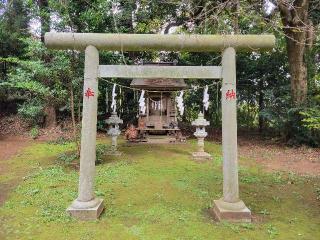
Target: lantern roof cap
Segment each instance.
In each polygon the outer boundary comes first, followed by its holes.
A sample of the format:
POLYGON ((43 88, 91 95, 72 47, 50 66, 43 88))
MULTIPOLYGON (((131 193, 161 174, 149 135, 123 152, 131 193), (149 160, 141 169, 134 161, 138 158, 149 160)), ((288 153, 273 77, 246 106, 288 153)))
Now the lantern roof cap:
POLYGON ((112 112, 111 116, 106 120, 106 123, 110 125, 111 124, 122 124, 123 122, 123 120, 119 118, 116 112, 112 112))
POLYGON ((198 115, 198 118, 192 122, 193 127, 194 126, 201 127, 210 125, 209 121, 207 121, 204 117, 204 115, 201 111, 198 115))

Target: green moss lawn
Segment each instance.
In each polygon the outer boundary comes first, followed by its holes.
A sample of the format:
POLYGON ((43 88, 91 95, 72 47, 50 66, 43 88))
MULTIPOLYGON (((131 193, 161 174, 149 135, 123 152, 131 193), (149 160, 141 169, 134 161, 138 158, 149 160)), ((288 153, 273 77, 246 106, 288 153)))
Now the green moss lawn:
MULTIPOLYGON (((56 161, 58 154, 72 150, 73 146, 69 144, 34 143, 17 156, 11 159, 6 173, 0 177, 0 184, 10 180, 17 173, 25 175, 0 210, 0 239, 84 239, 194 239, 198 240, 205 239, 297 239, 316 240, 320 239, 320 224, 319 177, 299 177, 294 174, 277 172, 267 173, 257 166, 252 159, 240 158, 240 196, 253 212, 254 220, 253 224, 232 224, 224 222, 216 223, 209 217, 208 210, 213 200, 221 197, 222 188, 221 157, 221 145, 207 142, 207 151, 214 155, 214 161, 201 164, 190 161, 190 153, 196 148, 194 140, 184 145, 144 145, 122 146, 123 156, 115 158, 105 156, 102 164, 97 166, 96 187, 96 195, 105 199, 105 210, 99 220, 90 222, 80 222, 67 216, 65 210, 77 195, 78 171, 73 167, 60 164, 56 161)), ((109 140, 99 140, 108 144, 109 140)))

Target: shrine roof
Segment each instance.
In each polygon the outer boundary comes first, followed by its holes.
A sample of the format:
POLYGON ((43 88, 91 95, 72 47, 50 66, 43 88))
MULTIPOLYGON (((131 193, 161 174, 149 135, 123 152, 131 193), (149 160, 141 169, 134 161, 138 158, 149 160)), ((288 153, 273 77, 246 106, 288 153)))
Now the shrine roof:
MULTIPOLYGON (((148 90, 166 90, 170 91, 181 90, 187 88, 187 86, 184 80, 185 79, 174 79, 162 78, 159 78, 155 79, 133 79, 130 86, 136 88, 148 90)), ((143 65, 151 65, 156 66, 154 65, 163 66, 169 66, 176 65, 176 62, 146 62, 148 63, 143 63, 143 65)))
POLYGON ((168 91, 180 90, 185 89, 187 86, 184 80, 185 79, 164 79, 158 78, 160 79, 133 79, 130 86, 136 88, 148 90, 170 90, 168 91))

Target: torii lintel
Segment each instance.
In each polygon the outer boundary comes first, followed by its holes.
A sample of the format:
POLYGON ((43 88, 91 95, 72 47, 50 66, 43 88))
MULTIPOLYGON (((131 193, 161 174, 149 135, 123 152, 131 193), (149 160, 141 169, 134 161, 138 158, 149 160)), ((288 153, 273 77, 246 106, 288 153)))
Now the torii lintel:
POLYGON ((120 34, 98 33, 83 33, 49 32, 45 34, 45 43, 48 48, 57 49, 71 49, 83 51, 89 45, 95 46, 98 50, 119 51, 177 51, 200 52, 220 52, 226 48, 231 47, 238 51, 244 52, 261 51, 271 50, 275 45, 275 36, 266 34, 260 35, 208 35, 174 34, 167 35, 161 34, 120 34))

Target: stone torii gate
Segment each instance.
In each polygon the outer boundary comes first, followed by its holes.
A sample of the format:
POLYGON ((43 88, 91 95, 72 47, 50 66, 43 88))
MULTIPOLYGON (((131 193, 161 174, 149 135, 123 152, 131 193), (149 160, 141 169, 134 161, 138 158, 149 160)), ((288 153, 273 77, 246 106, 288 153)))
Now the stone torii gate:
POLYGON ((77 198, 67 210, 70 215, 82 220, 97 219, 103 210, 103 199, 99 199, 94 196, 94 185, 96 149, 98 77, 119 78, 165 78, 222 79, 222 137, 223 159, 223 198, 214 201, 214 205, 211 210, 218 220, 251 222, 251 212, 239 198, 238 171, 237 140, 236 93, 236 51, 255 51, 272 49, 275 45, 275 37, 271 35, 168 35, 146 34, 115 34, 93 33, 57 33, 51 32, 45 34, 45 43, 48 48, 57 49, 64 49, 85 50, 85 56, 83 110, 81 141, 80 164, 79 193, 77 198), (117 51, 178 51, 201 52, 222 52, 222 66, 153 66, 99 65, 99 55, 98 50, 117 51))

